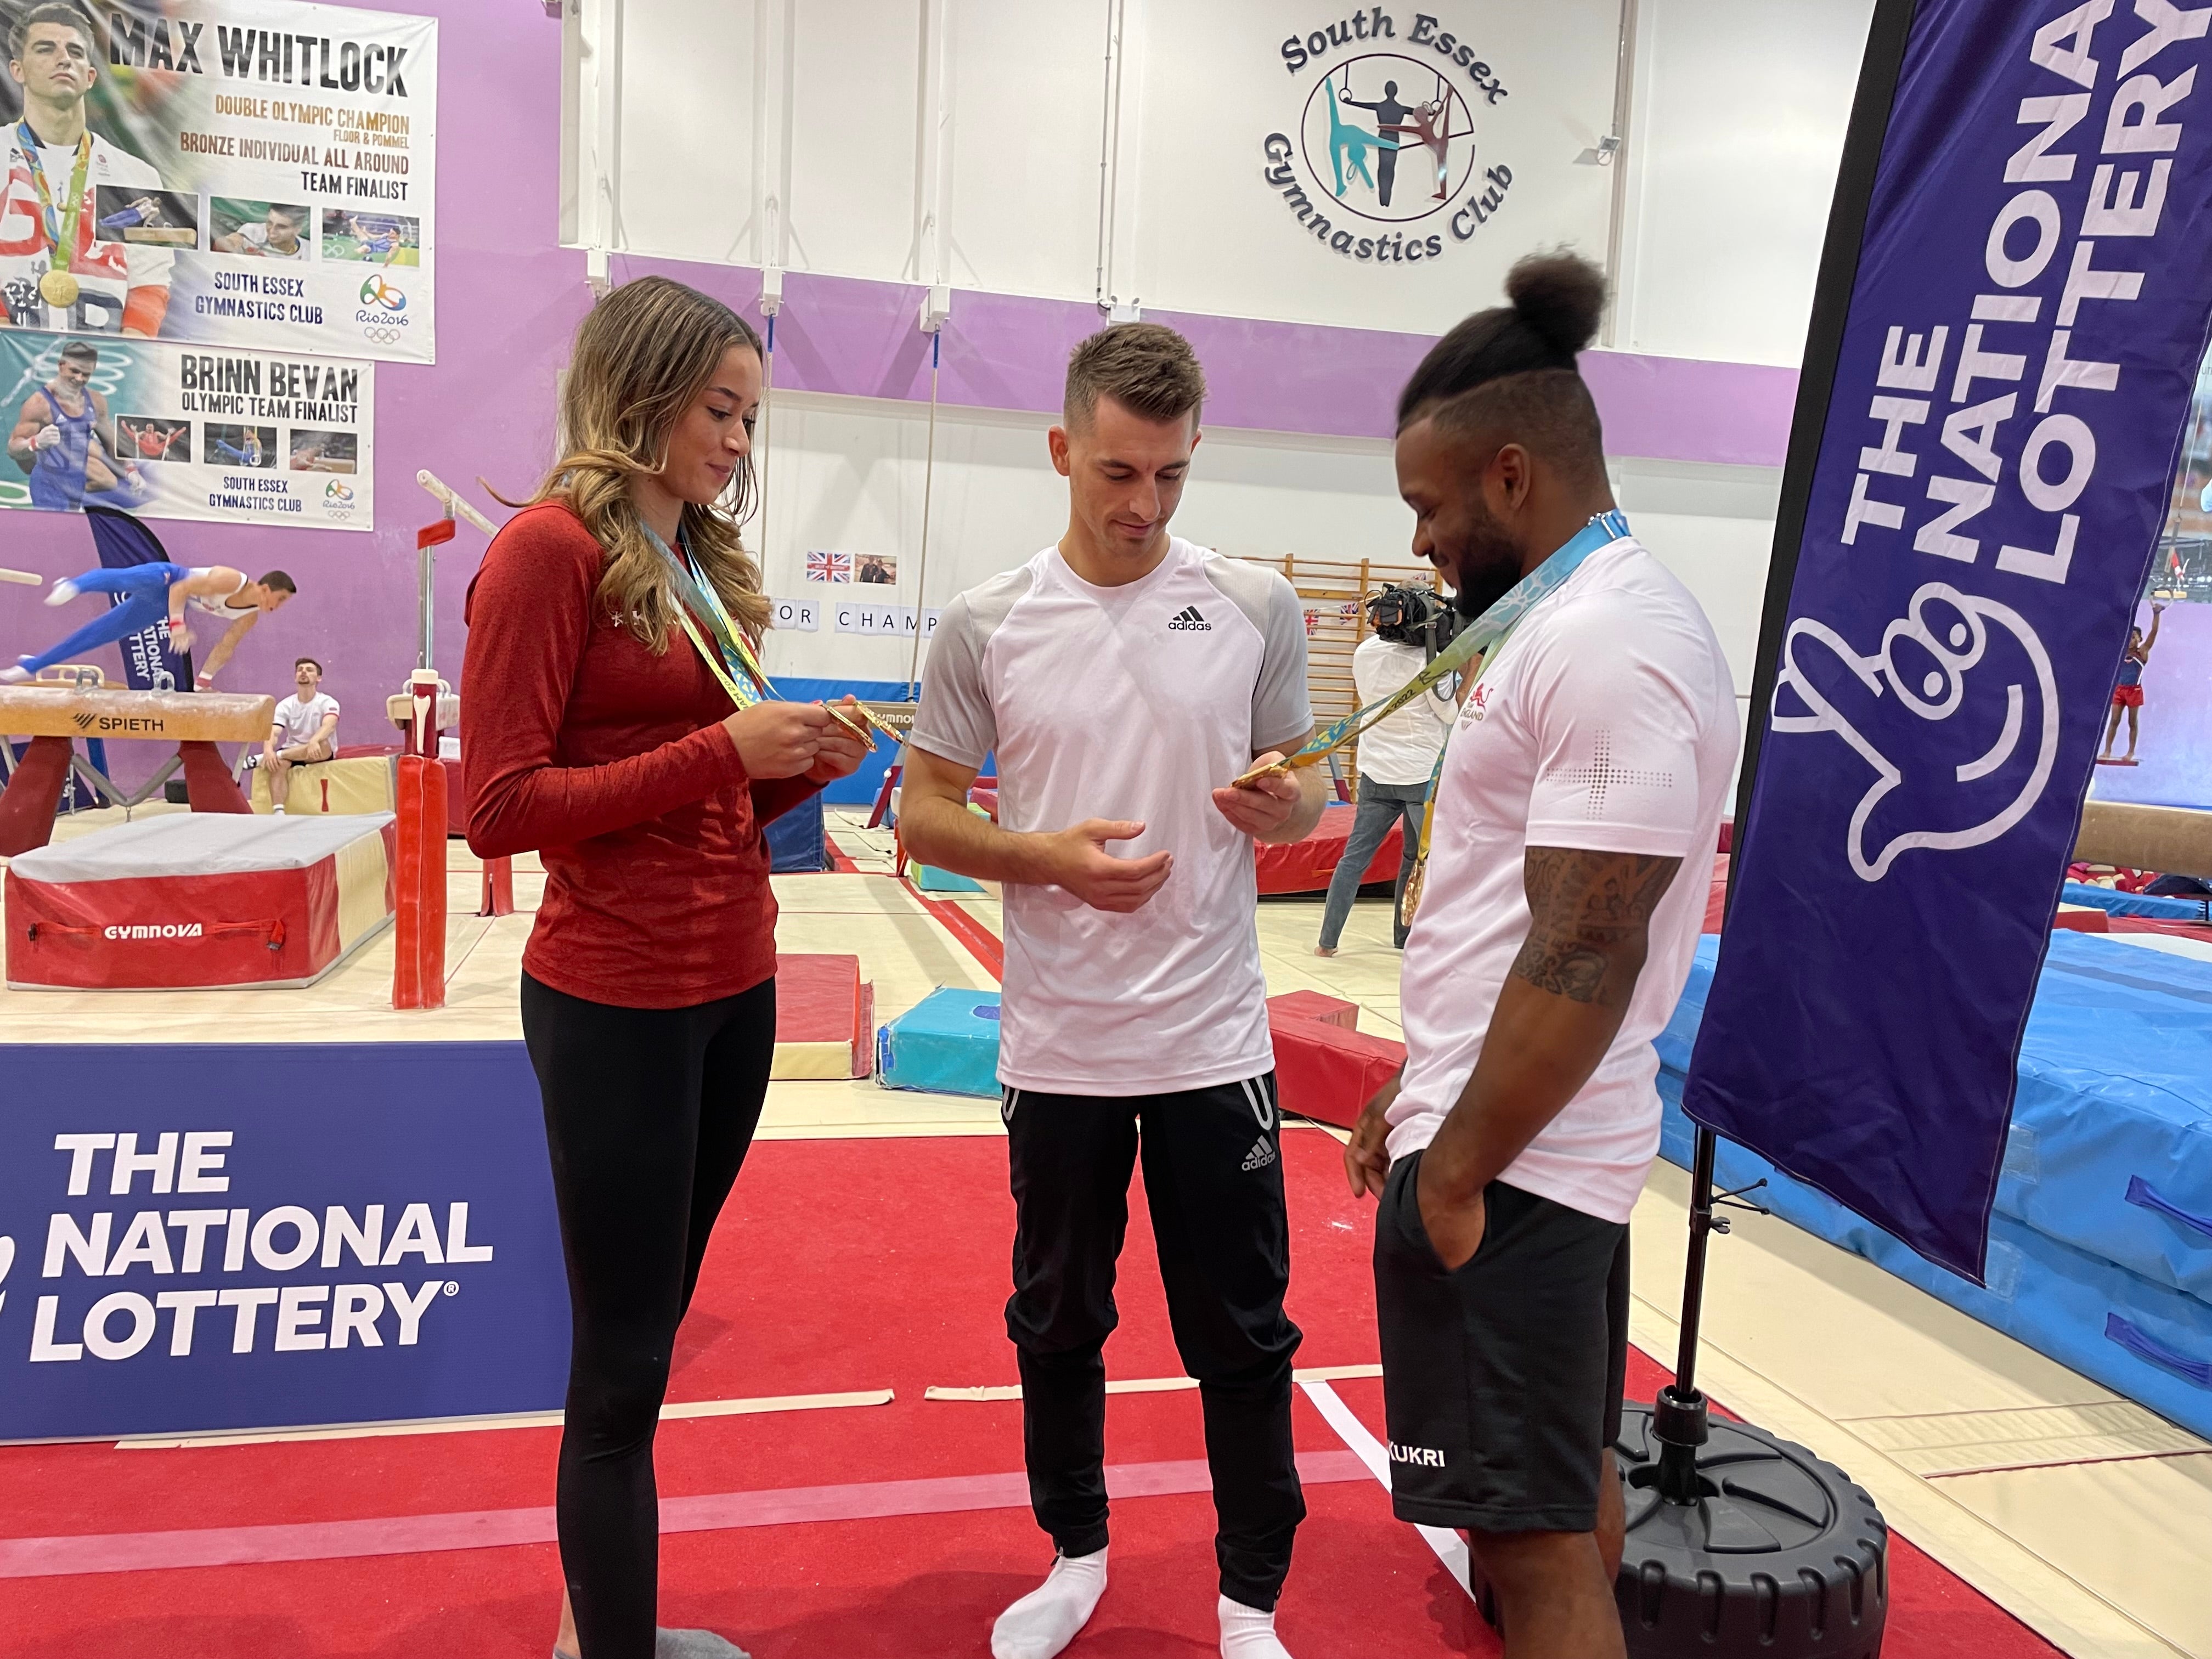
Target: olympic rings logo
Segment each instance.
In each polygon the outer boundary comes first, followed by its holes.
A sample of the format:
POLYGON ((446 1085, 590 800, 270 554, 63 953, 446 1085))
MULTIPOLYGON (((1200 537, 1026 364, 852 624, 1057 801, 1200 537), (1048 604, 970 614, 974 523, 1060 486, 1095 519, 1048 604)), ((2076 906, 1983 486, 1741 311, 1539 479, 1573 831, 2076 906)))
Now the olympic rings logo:
POLYGON ((383 344, 395 344, 405 337, 402 331, 395 328, 379 326, 371 326, 362 329, 363 338, 371 343, 383 344))
POLYGON ((380 272, 371 274, 364 282, 360 290, 360 301, 363 306, 373 305, 380 309, 394 313, 404 311, 408 304, 405 292, 387 282, 380 272))

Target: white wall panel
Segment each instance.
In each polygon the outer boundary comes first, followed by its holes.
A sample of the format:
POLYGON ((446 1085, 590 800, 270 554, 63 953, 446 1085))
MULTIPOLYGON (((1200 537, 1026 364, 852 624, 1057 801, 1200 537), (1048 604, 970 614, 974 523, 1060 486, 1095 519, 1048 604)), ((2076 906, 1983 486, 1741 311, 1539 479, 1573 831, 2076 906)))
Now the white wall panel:
POLYGON ((716 263, 749 262, 753 255, 744 235, 752 210, 755 0, 626 0, 620 9, 619 179, 615 247, 632 252, 716 263))
POLYGON ((1620 349, 1656 355, 1796 366, 1801 360, 1826 221, 1871 10, 1871 0, 1639 0, 1638 50, 1628 151, 1630 198, 1623 227, 1626 314, 1616 337, 1620 349))

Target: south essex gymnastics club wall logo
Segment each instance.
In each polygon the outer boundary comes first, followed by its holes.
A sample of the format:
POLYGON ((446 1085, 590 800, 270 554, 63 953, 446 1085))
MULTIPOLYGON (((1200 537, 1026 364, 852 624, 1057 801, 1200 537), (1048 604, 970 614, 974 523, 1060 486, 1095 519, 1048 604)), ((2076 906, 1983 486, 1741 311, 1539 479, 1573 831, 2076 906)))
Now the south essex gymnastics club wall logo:
POLYGON ((1513 180, 1510 167, 1480 154, 1476 112, 1508 95, 1492 67, 1428 14, 1416 14, 1402 35, 1395 18, 1378 8, 1281 45, 1281 59, 1294 76, 1319 73, 1304 94, 1295 134, 1273 131, 1264 140, 1265 179, 1279 193, 1303 230, 1339 255, 1360 263, 1406 264, 1441 257, 1449 242, 1466 242, 1501 209, 1513 180), (1338 53, 1364 41, 1401 41, 1407 49, 1338 53))

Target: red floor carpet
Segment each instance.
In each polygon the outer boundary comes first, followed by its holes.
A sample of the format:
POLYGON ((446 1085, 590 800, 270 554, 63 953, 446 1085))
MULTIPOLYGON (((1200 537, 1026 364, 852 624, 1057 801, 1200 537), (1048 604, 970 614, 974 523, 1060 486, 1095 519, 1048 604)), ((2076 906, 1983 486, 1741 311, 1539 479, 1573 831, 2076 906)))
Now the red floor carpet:
MULTIPOLYGON (((868 1483, 1013 1475, 1019 1470, 1018 1404, 926 1402, 925 1387, 1011 1383, 1014 1370, 1001 1320, 1012 1222, 1001 1141, 952 1139, 764 1143, 741 1178, 679 1346, 674 1399, 895 1389, 889 1407, 668 1422, 659 1443, 662 1494, 675 1500, 868 1483)), ((552 1545, 531 1543, 345 1558, 0 1579, 0 1655, 43 1659, 297 1659, 323 1656, 535 1657, 548 1650, 559 1580, 552 1545)), ((541 1533, 558 1436, 550 1429, 170 1451, 118 1451, 107 1445, 0 1449, 0 1528, 12 1540, 357 1522, 484 1512, 541 1533)), ((990 1616, 1042 1574, 1050 1547, 1021 1507, 672 1532, 663 1541, 664 1620, 723 1629, 761 1659, 985 1655, 990 1616)), ((1279 1628, 1300 1657, 1498 1651, 1463 1595, 1370 1479, 1316 1481, 1279 1628)), ((1112 1589, 1072 1659, 1202 1655, 1214 1650, 1210 1500, 1189 1492, 1116 1500, 1112 1589)), ((1375 1359, 1367 1211, 1346 1197, 1333 1139, 1304 1129, 1284 1138, 1295 1229, 1292 1312, 1307 1334, 1302 1366, 1364 1364, 1375 1359)), ((1891 1659, 2007 1659, 2054 1650, 1900 1540, 1893 1553, 1891 1659)), ((1133 1210, 1109 1372, 1122 1379, 1178 1374, 1139 1194, 1133 1210)), ((1118 1467, 1200 1457, 1196 1396, 1182 1392, 1113 1396, 1108 1456, 1118 1467)), ((1297 1405, 1297 1444, 1320 1468, 1344 1472, 1343 1445, 1303 1395, 1297 1405)), ((1359 1379, 1333 1385, 1372 1430, 1382 1431, 1380 1383, 1359 1379)), ((1637 1355, 1630 1392, 1647 1397, 1663 1374, 1637 1355)), ((758 1498, 715 1507, 758 1518, 758 1498)), ((1018 1480, 990 1489, 1018 1500, 1018 1480)))

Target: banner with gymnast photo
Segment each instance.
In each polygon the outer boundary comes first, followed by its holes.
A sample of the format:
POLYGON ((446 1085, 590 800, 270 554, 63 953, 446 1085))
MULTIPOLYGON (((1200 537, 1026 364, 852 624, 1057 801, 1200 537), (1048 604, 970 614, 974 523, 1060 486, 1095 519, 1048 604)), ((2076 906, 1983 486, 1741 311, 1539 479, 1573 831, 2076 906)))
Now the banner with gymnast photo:
POLYGON ((8 68, 0 84, 0 307, 8 325, 61 332, 131 335, 248 349, 425 362, 434 361, 433 224, 437 24, 433 18, 280 0, 0 0, 8 68))
POLYGON ((0 508, 56 511, 106 507, 137 516, 364 531, 374 529, 374 364, 270 353, 195 349, 158 342, 0 330, 0 419, 7 432, 7 460, 0 465, 0 508))
POLYGON ((1936 1262, 1979 1282, 2015 1085, 2018 1053, 2089 785, 2166 522, 2212 308, 2212 45, 2203 15, 2150 0, 1879 0, 1838 179, 1783 488, 1727 925, 1685 1095, 1688 1115, 1830 1195, 1936 1262))

